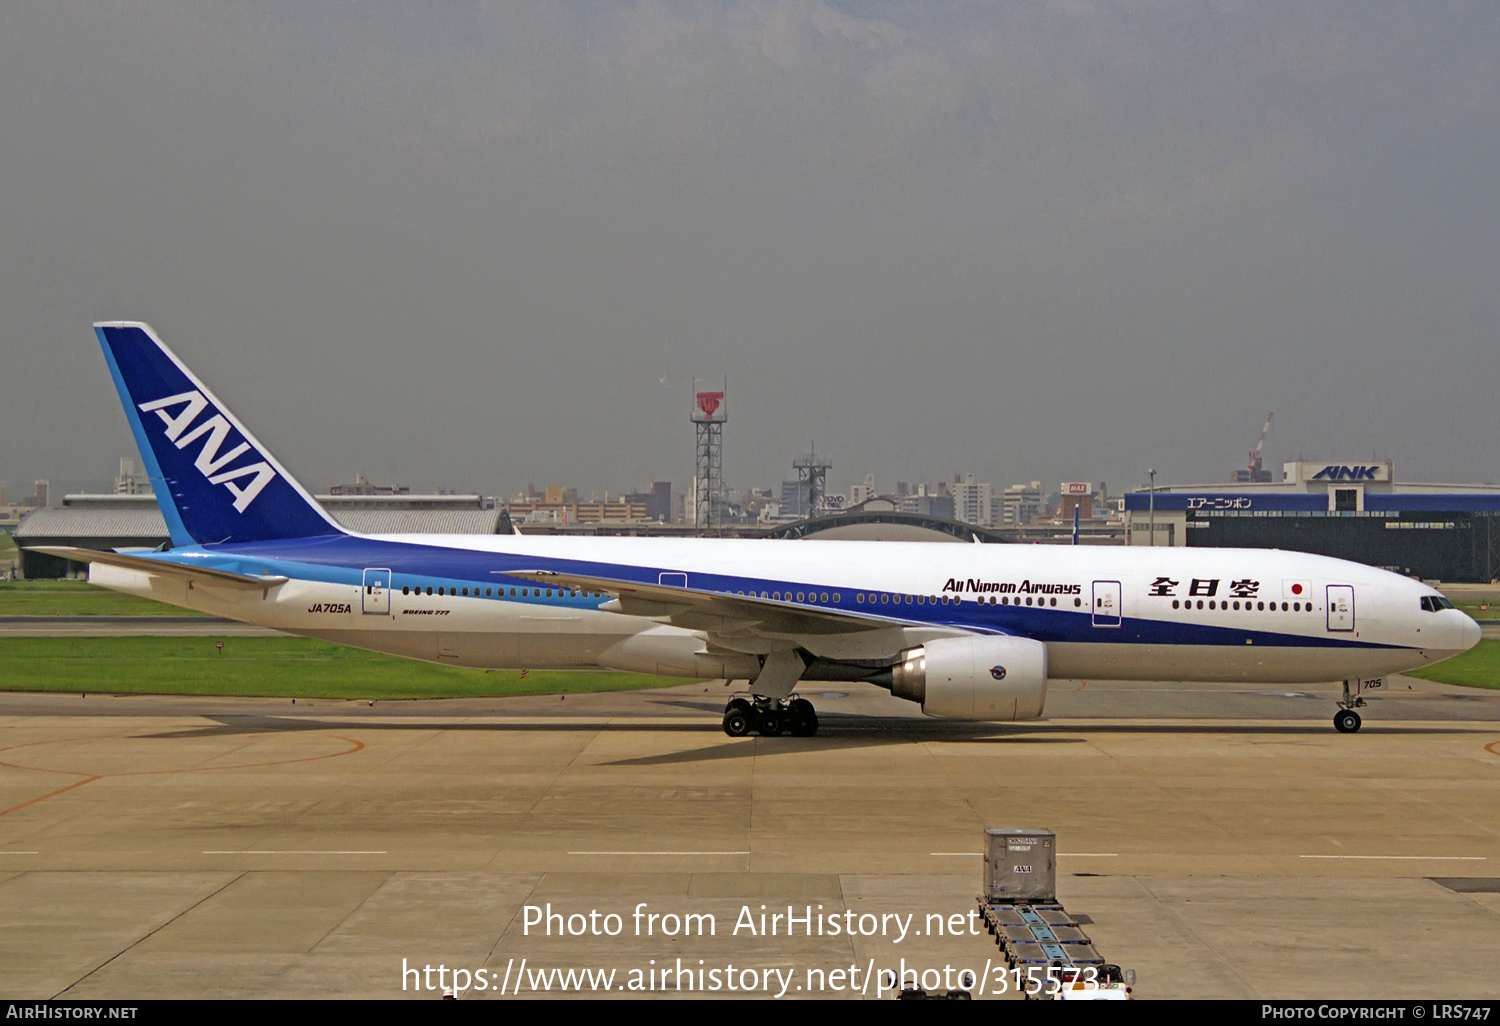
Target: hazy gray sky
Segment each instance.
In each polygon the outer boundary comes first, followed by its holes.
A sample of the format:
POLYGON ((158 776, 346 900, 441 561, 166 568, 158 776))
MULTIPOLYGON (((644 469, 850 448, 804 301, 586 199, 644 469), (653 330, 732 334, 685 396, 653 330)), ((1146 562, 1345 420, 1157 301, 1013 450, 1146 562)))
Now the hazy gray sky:
POLYGON ((1404 480, 1500 480, 1500 6, 1494 3, 818 2, 469 3, 43 2, 0 5, 0 477, 15 494, 34 477, 106 479, 133 446, 89 324, 97 318, 147 319, 305 484, 319 490, 360 470, 380 481, 508 492, 533 480, 615 491, 692 474, 689 379, 730 377, 725 476, 732 487, 777 483, 810 439, 833 456, 836 491, 874 471, 880 487, 971 471, 982 481, 1104 479, 1117 491, 1158 468, 1158 481, 1224 480, 1276 410, 1268 457, 1391 457, 1404 480))

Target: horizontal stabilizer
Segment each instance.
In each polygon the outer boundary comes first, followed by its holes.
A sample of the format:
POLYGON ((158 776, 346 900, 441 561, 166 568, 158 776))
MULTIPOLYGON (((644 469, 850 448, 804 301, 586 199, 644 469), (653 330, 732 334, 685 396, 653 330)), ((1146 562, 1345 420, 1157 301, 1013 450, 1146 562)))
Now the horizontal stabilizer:
POLYGON ((285 576, 257 576, 210 568, 192 566, 157 558, 63 546, 36 546, 30 550, 80 562, 98 563, 155 575, 190 580, 198 579, 205 583, 263 591, 289 581, 285 576))

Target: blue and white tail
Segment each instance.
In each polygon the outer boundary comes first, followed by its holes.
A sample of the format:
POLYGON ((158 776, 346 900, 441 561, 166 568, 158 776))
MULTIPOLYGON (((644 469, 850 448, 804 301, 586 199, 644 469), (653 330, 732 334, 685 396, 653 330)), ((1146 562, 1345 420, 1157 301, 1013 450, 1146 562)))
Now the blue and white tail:
POLYGON ((298 538, 346 533, 153 332, 147 324, 135 322, 102 322, 94 325, 168 528, 174 546, 298 538))

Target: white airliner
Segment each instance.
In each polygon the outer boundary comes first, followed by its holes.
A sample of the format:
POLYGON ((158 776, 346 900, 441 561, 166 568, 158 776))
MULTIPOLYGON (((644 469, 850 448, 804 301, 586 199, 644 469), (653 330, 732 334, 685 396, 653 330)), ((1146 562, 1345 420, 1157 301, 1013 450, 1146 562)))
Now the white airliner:
POLYGON ((1256 549, 1112 548, 819 541, 356 534, 335 522, 144 323, 106 322, 95 327, 170 532, 170 545, 150 553, 113 553, 67 548, 45 550, 90 563, 90 580, 102 586, 241 621, 381 652, 466 667, 631 671, 696 679, 748 680, 748 696, 730 700, 723 721, 727 734, 814 734, 819 723, 809 701, 790 697, 799 680, 873 682, 936 716, 994 722, 1040 717, 1049 678, 1286 683, 1345 682, 1334 725, 1343 733, 1359 730, 1363 691, 1384 675, 1435 663, 1473 647, 1481 637, 1478 624, 1422 583, 1360 564, 1303 553, 1256 549))

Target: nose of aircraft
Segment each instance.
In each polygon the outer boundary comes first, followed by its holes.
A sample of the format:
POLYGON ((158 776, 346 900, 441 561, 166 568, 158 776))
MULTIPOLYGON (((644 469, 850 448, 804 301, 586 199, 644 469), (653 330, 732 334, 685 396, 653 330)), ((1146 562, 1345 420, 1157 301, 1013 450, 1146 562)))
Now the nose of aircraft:
POLYGON ((1461 650, 1466 651, 1473 648, 1482 639, 1482 629, 1472 618, 1465 615, 1461 638, 1461 650))

